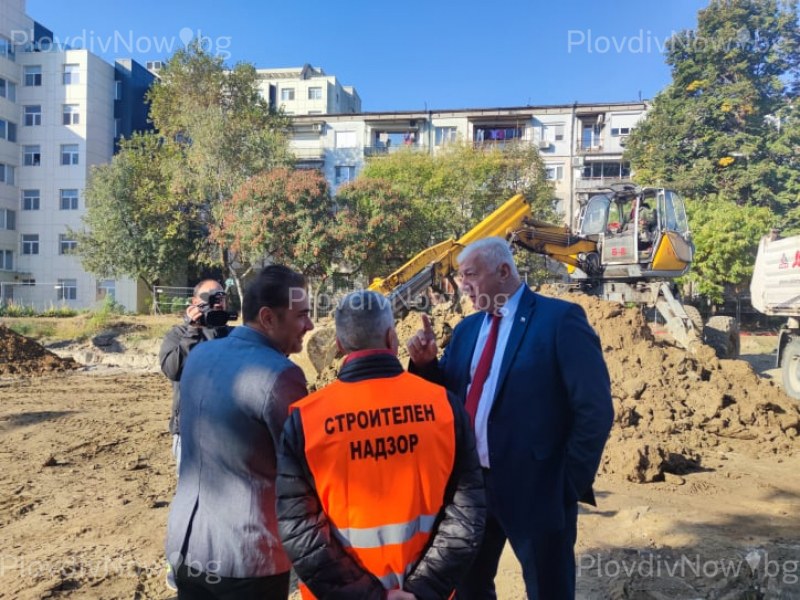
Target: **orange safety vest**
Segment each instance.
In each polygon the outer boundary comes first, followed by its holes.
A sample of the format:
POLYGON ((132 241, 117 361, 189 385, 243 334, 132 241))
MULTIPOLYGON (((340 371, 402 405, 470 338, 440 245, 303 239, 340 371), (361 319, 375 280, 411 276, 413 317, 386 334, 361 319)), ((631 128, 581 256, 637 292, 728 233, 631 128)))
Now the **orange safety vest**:
MULTIPOLYGON (((434 523, 442 507, 446 487, 454 466, 455 454, 454 416, 445 389, 405 372, 394 377, 369 379, 357 382, 337 381, 293 404, 291 410, 300 410, 305 442, 305 455, 323 510, 329 518, 334 534, 363 568, 376 576, 386 589, 399 589, 418 560, 430 537, 434 523)), ((301 596, 305 600, 315 598, 306 586, 301 584, 301 596)))

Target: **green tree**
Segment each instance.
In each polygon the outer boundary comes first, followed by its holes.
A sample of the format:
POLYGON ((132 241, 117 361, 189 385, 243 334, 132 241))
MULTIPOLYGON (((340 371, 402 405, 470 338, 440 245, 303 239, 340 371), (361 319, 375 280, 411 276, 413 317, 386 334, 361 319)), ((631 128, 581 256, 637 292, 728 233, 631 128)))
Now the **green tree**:
POLYGON ((770 228, 774 222, 774 216, 768 208, 749 205, 742 206, 732 201, 720 198, 691 201, 687 205, 690 218, 695 225, 693 229, 696 251, 693 268, 685 278, 692 282, 697 292, 715 302, 722 302, 726 285, 742 291, 749 282, 753 269, 753 261, 760 239, 770 228))
POLYGON ((421 217, 426 238, 421 247, 452 237, 459 237, 515 193, 524 193, 531 203, 534 214, 539 218, 550 220, 556 217, 553 211, 553 190, 545 178, 543 163, 536 149, 529 144, 510 145, 504 149, 477 147, 468 143, 458 143, 447 146, 432 154, 404 150, 385 156, 371 158, 360 175, 362 179, 388 181, 398 193, 409 199, 413 209, 421 217))
POLYGON ((361 178, 342 186, 337 191, 335 223, 332 233, 336 240, 340 259, 356 273, 364 273, 369 281, 376 276, 386 276, 411 256, 426 246, 424 230, 420 217, 406 197, 396 191, 388 181, 361 178))
POLYGON ((328 230, 332 227, 331 205, 326 181, 319 171, 275 168, 254 176, 245 182, 230 196, 214 206, 214 218, 210 226, 210 236, 212 241, 228 249, 231 260, 238 265, 234 275, 242 279, 255 267, 265 262, 277 262, 290 265, 309 275, 326 276, 329 272, 334 250, 334 241, 328 230))
POLYGON ((72 234, 77 238, 77 251, 85 269, 101 277, 117 277, 122 275, 141 280, 150 288, 160 280, 168 280, 177 275, 184 269, 192 248, 189 226, 193 207, 175 200, 171 190, 175 168, 179 160, 173 148, 162 143, 156 133, 136 134, 131 139, 122 141, 120 150, 110 163, 94 167, 85 190, 87 211, 83 218, 85 228, 72 234))
POLYGON ((775 0, 711 0, 709 6, 699 12, 697 28, 676 34, 667 44, 666 61, 672 72, 672 83, 657 96, 645 120, 632 133, 625 152, 640 182, 651 184, 668 184, 687 196, 697 198, 713 194, 741 204, 768 206, 781 215, 791 210, 792 199, 784 197, 781 173, 777 173, 776 164, 787 159, 781 147, 770 144, 779 135, 771 118, 789 103, 791 86, 796 85, 800 63, 800 30, 798 26, 796 1, 782 2, 775 0))
POLYGON ((270 109, 259 93, 257 75, 253 65, 240 63, 228 70, 220 58, 207 53, 197 40, 174 54, 160 73, 160 80, 149 90, 148 99, 151 103, 150 118, 167 145, 174 147, 181 158, 176 170, 171 193, 195 206, 191 213, 197 220, 191 225, 195 235, 194 260, 202 264, 232 266, 227 246, 218 244, 227 238, 223 236, 210 237, 206 234, 215 224, 213 219, 220 214, 216 206, 232 197, 235 191, 252 176, 270 169, 292 163, 287 140, 288 118, 270 109))

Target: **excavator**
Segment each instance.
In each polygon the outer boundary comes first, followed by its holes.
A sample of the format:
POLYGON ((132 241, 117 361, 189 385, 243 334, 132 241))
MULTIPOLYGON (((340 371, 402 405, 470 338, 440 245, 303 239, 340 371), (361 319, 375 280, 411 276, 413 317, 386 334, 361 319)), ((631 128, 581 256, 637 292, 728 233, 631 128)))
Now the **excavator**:
POLYGON ((681 347, 694 353, 704 340, 712 345, 720 357, 729 358, 738 355, 738 331, 735 320, 721 317, 704 328, 700 313, 694 306, 682 304, 673 293, 673 280, 689 271, 694 252, 683 200, 676 192, 663 188, 642 188, 628 184, 620 184, 598 191, 581 207, 575 232, 567 226, 544 223, 533 218, 529 203, 522 194, 515 195, 457 240, 452 238, 425 249, 385 278, 376 278, 367 289, 382 293, 390 299, 396 317, 401 317, 416 306, 416 301, 428 288, 443 289, 445 280, 449 281, 451 289, 457 289, 454 279, 457 268, 457 256, 466 245, 483 238, 493 236, 504 237, 515 248, 549 257, 565 266, 568 276, 568 285, 580 291, 606 300, 652 307, 661 315, 669 333, 681 347))

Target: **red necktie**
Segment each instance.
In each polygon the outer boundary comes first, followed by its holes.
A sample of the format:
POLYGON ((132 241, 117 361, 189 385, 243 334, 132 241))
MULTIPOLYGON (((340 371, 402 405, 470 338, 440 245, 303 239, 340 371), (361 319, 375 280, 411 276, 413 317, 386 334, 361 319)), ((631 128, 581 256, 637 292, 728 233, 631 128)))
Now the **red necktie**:
POLYGON ((493 361, 498 335, 499 325, 501 317, 497 315, 490 315, 490 330, 474 374, 472 380, 467 396, 465 408, 474 427, 474 423, 481 395, 493 361))

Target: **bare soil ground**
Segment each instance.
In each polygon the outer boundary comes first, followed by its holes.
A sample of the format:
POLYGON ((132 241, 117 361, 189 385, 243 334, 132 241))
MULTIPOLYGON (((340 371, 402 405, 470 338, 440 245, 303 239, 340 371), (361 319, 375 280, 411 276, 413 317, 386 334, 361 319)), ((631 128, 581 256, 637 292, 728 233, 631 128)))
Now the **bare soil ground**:
MULTIPOLYGON (((599 506, 581 508, 578 548, 578 598, 591 599, 800 598, 800 459, 797 436, 797 406, 770 382, 775 338, 744 336, 742 354, 762 376, 756 376, 743 362, 691 357, 651 336, 634 314, 599 305, 585 307, 601 336, 614 383, 613 390, 618 417, 597 486, 599 506)), ((92 366, 78 370, 44 371, 33 366, 26 372, 0 373, 0 598, 172 598, 164 583, 163 536, 175 479, 167 422, 171 388, 155 366, 158 340, 145 337, 140 330, 113 329, 96 343, 58 344, 55 352, 92 366)), ((517 563, 507 548, 497 580, 500 599, 525 598, 517 563)), ((416 320, 399 324, 406 335, 416 327, 416 320)), ((442 337, 448 333, 442 318, 437 326, 442 337)), ((316 375, 301 356, 299 360, 312 378, 316 375)))

